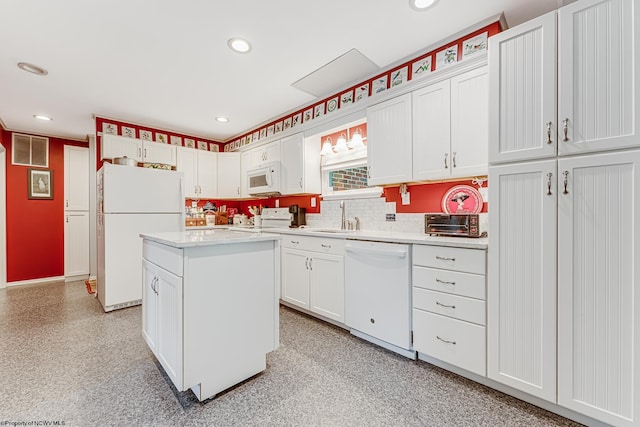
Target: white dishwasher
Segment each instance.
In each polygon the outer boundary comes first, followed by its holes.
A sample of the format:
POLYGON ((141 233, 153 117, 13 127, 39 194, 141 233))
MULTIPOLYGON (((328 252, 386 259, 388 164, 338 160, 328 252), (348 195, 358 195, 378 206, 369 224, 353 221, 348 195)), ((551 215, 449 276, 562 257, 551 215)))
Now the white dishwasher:
POLYGON ((348 241, 345 245, 346 256, 345 263, 345 323, 350 329, 352 334, 410 358, 415 358, 411 342, 411 253, 409 245, 363 241, 348 241))

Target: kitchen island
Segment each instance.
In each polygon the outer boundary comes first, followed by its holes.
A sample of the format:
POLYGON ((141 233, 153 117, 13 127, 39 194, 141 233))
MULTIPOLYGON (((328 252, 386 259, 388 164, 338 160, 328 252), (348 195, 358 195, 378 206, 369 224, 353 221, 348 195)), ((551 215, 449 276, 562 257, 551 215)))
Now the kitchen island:
POLYGON ((235 232, 227 230, 203 230, 194 231, 140 234, 143 239, 143 337, 177 389, 181 391, 191 389, 201 402, 261 372, 266 369, 266 353, 277 349, 279 341, 279 303, 280 263, 279 236, 272 234, 235 232))

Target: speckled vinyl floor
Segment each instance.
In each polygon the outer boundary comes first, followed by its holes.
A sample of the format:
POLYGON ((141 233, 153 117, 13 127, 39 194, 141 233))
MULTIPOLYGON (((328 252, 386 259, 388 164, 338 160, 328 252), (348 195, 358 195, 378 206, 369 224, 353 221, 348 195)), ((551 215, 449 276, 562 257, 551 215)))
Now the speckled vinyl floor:
POLYGON ((177 393, 141 338, 141 310, 139 306, 104 314, 96 299, 88 294, 82 282, 22 286, 0 290, 0 421, 64 421, 65 426, 121 425, 158 426, 206 425, 213 426, 572 426, 572 422, 422 362, 411 361, 353 337, 345 331, 285 308, 281 308, 281 346, 267 356, 267 371, 213 399, 203 403, 198 402, 190 391, 177 393))

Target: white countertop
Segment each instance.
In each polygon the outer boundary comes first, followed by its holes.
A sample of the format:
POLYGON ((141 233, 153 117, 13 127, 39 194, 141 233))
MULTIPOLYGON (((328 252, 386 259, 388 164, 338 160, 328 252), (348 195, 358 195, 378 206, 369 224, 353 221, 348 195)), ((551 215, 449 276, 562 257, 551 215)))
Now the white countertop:
POLYGON ((363 240, 395 243, 418 244, 455 247, 477 249, 486 249, 488 245, 488 238, 476 238, 432 236, 422 233, 413 233, 367 230, 362 230, 354 231, 306 228, 263 228, 262 231, 266 233, 273 233, 299 235, 318 237, 352 240, 363 240))
POLYGON ((178 248, 182 248, 226 244, 249 243, 278 240, 281 238, 276 234, 270 233, 254 232, 250 233, 225 229, 209 229, 207 230, 192 230, 180 232, 142 233, 140 235, 143 239, 178 248))

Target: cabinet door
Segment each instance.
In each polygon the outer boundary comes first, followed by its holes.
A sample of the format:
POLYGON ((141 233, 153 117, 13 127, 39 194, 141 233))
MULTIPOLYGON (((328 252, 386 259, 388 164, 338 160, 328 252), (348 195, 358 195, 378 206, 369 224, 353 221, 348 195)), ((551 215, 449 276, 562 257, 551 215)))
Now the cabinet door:
POLYGON ((451 177, 467 177, 477 175, 486 175, 488 170, 488 73, 487 67, 482 67, 451 78, 451 177))
POLYGON ((308 265, 309 259, 307 252, 288 248, 282 248, 282 269, 281 298, 285 301, 309 310, 309 269, 308 265))
POLYGON ((126 157, 134 159, 139 162, 143 161, 142 150, 142 141, 137 139, 107 134, 103 134, 101 138, 101 159, 112 159, 116 157, 126 157))
POLYGON ((282 175, 282 186, 283 194, 297 194, 304 193, 304 143, 304 139, 303 134, 297 134, 290 137, 285 138, 281 141, 282 175))
POLYGON ((164 165, 176 166, 176 145, 164 144, 159 142, 143 141, 142 144, 142 161, 146 163, 160 163, 164 165))
POLYGON ((344 323, 344 257, 336 255, 314 253, 309 261, 310 279, 309 289, 310 295, 309 300, 310 306, 310 310, 331 319, 344 323))
POLYGON ((65 210, 69 211, 71 210, 78 211, 89 210, 89 152, 88 148, 64 145, 64 186, 65 210))
POLYGON ((184 173, 184 178, 185 198, 198 198, 199 196, 197 176, 198 166, 198 154, 197 150, 185 147, 177 147, 176 160, 176 170, 184 173))
POLYGON ((250 196, 248 192, 248 188, 247 171, 252 168, 251 163, 251 151, 245 151, 241 153, 240 180, 240 192, 242 198, 249 198, 250 196))
POLYGON ((197 182, 200 198, 207 199, 216 198, 218 195, 218 159, 221 154, 214 152, 209 152, 197 150, 197 182))
POLYGON ((406 94, 375 105, 367 109, 367 149, 368 153, 369 185, 391 184, 404 183, 412 180, 412 123, 411 94, 406 94))
POLYGON ((218 197, 223 198, 240 198, 240 153, 220 153, 218 156, 218 197))
POLYGON ((156 286, 156 276, 157 266, 144 259, 142 261, 142 277, 143 281, 142 302, 142 335, 151 351, 156 355, 158 336, 158 316, 156 286))
POLYGON ((159 267, 156 274, 157 279, 155 287, 157 292, 158 322, 157 358, 178 390, 183 390, 182 382, 183 374, 183 303, 183 288, 182 279, 159 267))
POLYGON ((530 394, 552 402, 556 402, 556 227, 557 191, 555 180, 556 160, 543 161, 490 167, 489 173, 492 189, 489 196, 489 204, 492 208, 489 218, 487 325, 488 345, 488 377, 530 394))
POLYGON ((489 152, 489 163, 496 163, 527 159, 555 157, 557 144, 556 135, 558 127, 556 121, 556 12, 554 11, 489 38, 488 60, 489 64, 489 141, 491 141, 489 152))
POLYGON ((65 211, 64 238, 64 273, 65 277, 70 277, 89 274, 89 251, 90 247, 89 242, 89 211, 65 211))
POLYGON ((583 0, 558 9, 559 46, 558 51, 558 116, 560 140, 558 151, 562 155, 629 147, 640 147, 638 128, 640 124, 640 89, 636 70, 640 59, 640 34, 637 30, 640 19, 640 10, 636 0, 583 0), (566 138, 564 124, 566 120, 566 138))
POLYGON ((251 151, 251 159, 252 167, 258 167, 270 162, 279 161, 281 158, 281 149, 280 140, 277 140, 266 145, 255 149, 251 151))
POLYGON ((449 177, 451 168, 450 147, 450 81, 446 80, 413 92, 413 176, 414 180, 425 180, 449 177))
POLYGON ((639 244, 640 240, 640 184, 640 150, 559 159, 558 164, 560 193, 558 199, 558 305, 558 404, 610 424, 620 426, 638 425, 640 420, 640 328, 638 324, 640 296, 639 244))

